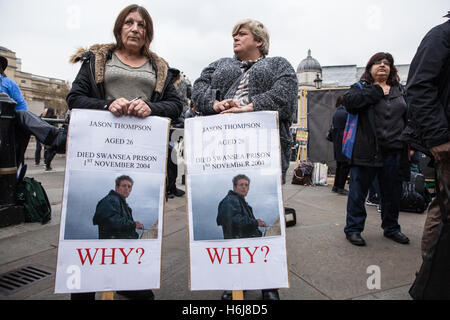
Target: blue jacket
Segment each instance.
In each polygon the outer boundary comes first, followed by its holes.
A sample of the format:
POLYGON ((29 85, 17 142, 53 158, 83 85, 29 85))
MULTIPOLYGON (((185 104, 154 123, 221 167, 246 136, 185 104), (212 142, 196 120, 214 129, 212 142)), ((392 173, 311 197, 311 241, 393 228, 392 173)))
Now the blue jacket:
POLYGON ((12 80, 6 76, 0 75, 0 92, 4 92, 17 103, 16 107, 16 111, 23 110, 28 110, 26 101, 25 100, 20 89, 16 83, 12 80))
POLYGON ((404 140, 414 149, 422 152, 431 156, 429 149, 433 147, 446 143, 450 140, 450 24, 449 20, 431 29, 422 40, 411 63, 408 76, 407 91, 407 99, 410 106, 409 121, 408 125, 402 135, 404 140))

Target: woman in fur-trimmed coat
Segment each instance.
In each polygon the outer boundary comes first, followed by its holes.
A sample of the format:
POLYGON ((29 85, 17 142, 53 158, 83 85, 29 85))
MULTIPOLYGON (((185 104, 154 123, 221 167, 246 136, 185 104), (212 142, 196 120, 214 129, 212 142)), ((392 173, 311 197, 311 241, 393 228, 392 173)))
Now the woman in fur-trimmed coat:
MULTIPOLYGON (((143 118, 154 115, 176 119, 180 116, 183 107, 182 102, 174 86, 174 81, 178 80, 179 71, 169 67, 166 61, 149 50, 153 37, 153 21, 145 8, 134 4, 126 7, 118 14, 113 31, 117 43, 93 45, 89 50, 80 50, 70 59, 74 63, 79 61, 83 63, 67 97, 69 109, 77 108, 107 110, 119 117, 125 115, 143 118)), ((153 290, 119 291, 117 292, 131 299, 143 300, 154 300, 153 290)), ((70 299, 95 299, 95 292, 73 293, 70 299)))
POLYGON ((135 5, 131 5, 122 10, 116 20, 114 31, 116 43, 108 44, 97 44, 87 49, 79 49, 71 58, 71 63, 82 62, 81 68, 67 97, 69 109, 78 108, 108 110, 117 116, 126 115, 133 115, 139 117, 144 117, 152 115, 168 117, 174 120, 178 118, 182 111, 182 102, 174 86, 174 82, 179 80, 180 71, 169 67, 167 62, 149 49, 150 44, 153 38, 153 24, 150 16, 145 8, 135 5))

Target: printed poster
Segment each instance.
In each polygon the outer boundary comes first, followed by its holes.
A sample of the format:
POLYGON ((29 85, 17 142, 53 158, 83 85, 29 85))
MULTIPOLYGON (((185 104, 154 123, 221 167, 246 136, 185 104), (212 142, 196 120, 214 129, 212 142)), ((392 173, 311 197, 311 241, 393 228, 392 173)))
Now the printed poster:
POLYGON ((288 287, 288 275, 284 212, 281 187, 281 169, 280 146, 277 113, 265 111, 248 113, 220 115, 193 118, 185 120, 185 152, 189 231, 189 281, 191 290, 242 290, 279 288, 288 287))
POLYGON ((111 112, 72 109, 68 137, 68 141, 56 278, 55 293, 99 292, 104 291, 156 289, 160 287, 161 269, 161 250, 165 196, 165 177, 170 119, 153 117, 143 119, 128 116, 116 117, 111 112))

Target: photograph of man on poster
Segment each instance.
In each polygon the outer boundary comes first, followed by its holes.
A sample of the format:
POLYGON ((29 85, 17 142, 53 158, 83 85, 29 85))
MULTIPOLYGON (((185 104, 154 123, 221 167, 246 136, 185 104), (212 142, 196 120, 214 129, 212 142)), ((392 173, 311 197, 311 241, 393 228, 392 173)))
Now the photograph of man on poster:
POLYGON ((82 189, 73 187, 68 195, 67 208, 67 213, 65 217, 65 225, 64 240, 79 240, 128 239, 138 239, 145 240, 158 238, 159 218, 159 207, 164 187, 153 175, 121 172, 95 171, 70 171, 70 186, 78 186, 82 184, 88 186, 96 186, 86 192, 86 188, 82 189), (120 185, 116 184, 115 179, 120 179, 120 185), (123 228, 128 225, 130 229, 123 228))
POLYGON ((214 175, 214 187, 210 185, 211 181, 209 175, 195 175, 190 178, 191 188, 203 188, 204 192, 193 194, 192 199, 193 241, 243 239, 247 238, 281 236, 279 204, 276 188, 277 175, 263 175, 257 170, 238 175, 228 172, 214 175), (237 185, 233 186, 236 181, 237 185))
POLYGON ((252 207, 249 205, 245 199, 250 189, 250 180, 246 175, 240 174, 232 178, 233 186, 233 190, 230 190, 226 196, 220 203, 218 207, 217 224, 222 227, 224 239, 249 238, 256 237, 261 237, 262 233, 258 227, 266 227, 265 221, 255 218, 252 207))
POLYGON ((139 236, 135 229, 139 229, 143 230, 143 225, 138 221, 134 221, 132 214, 132 210, 127 203, 126 200, 131 193, 134 182, 130 176, 123 175, 115 179, 115 190, 111 190, 108 195, 98 202, 93 219, 93 224, 98 226, 98 235, 99 239, 138 239, 139 236))

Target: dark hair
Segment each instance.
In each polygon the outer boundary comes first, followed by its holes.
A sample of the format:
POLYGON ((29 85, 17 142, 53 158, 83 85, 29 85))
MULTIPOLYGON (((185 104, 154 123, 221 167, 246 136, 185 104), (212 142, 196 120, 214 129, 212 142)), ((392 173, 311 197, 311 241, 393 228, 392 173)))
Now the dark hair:
POLYGON ((365 70, 360 79, 365 80, 371 83, 375 82, 370 72, 371 69, 375 62, 380 61, 384 59, 387 59, 390 63, 390 73, 386 82, 387 84, 392 86, 396 85, 400 82, 400 78, 399 78, 397 69, 394 64, 394 60, 393 56, 389 53, 385 52, 379 52, 375 54, 374 54, 369 60, 365 68, 365 70))
POLYGON ((343 99, 344 95, 343 94, 339 96, 338 97, 336 101, 335 107, 337 107, 343 104, 343 99))
POLYGON ((247 176, 243 174, 238 174, 240 175, 235 176, 232 181, 233 182, 233 186, 236 186, 238 181, 242 179, 243 179, 247 180, 250 185, 250 180, 247 176))
POLYGON ((151 56, 149 47, 153 39, 154 34, 153 23, 151 16, 145 8, 136 4, 133 4, 128 6, 121 11, 116 19, 113 32, 116 40, 117 45, 117 49, 123 49, 124 45, 121 38, 122 28, 125 22, 126 17, 133 12, 137 12, 141 15, 145 22, 145 43, 142 49, 142 54, 148 57, 151 56))
POLYGON ((8 61, 6 57, 2 56, 0 56, 0 74, 6 77, 6 75, 4 71, 5 71, 8 66, 8 61))
POLYGON ((132 178, 126 175, 122 175, 122 176, 117 177, 115 181, 116 187, 120 186, 122 180, 126 180, 132 183, 133 185, 134 183, 134 182, 132 178))

